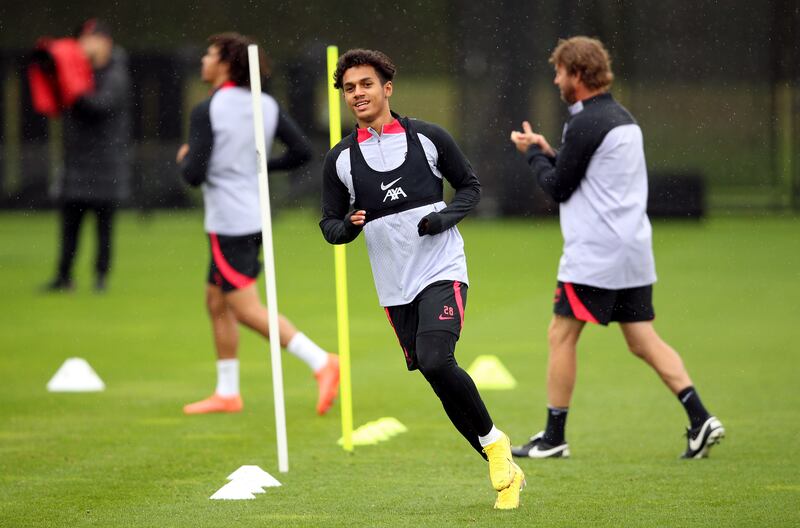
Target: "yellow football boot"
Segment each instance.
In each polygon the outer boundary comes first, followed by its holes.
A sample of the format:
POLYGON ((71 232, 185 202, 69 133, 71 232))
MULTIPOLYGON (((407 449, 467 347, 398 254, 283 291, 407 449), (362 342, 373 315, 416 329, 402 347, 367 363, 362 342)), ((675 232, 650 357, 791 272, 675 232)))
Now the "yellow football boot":
POLYGON ((484 447, 483 450, 488 457, 490 480, 495 490, 500 491, 510 486, 515 476, 514 463, 513 465, 509 438, 504 433, 500 439, 484 447))
POLYGON ((519 507, 520 499, 520 491, 525 487, 526 482, 524 473, 519 466, 512 462, 512 466, 514 471, 514 476, 511 485, 502 490, 498 491, 497 498, 493 508, 497 509, 515 509, 519 507))

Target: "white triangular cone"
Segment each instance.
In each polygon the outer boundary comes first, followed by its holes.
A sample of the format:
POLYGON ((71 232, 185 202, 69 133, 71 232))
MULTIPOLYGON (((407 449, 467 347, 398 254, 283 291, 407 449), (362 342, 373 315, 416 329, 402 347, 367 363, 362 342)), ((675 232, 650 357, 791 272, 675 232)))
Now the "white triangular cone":
POLYGON ((482 355, 477 357, 467 370, 468 374, 473 378, 477 388, 482 389, 507 390, 516 387, 517 382, 511 374, 497 357, 492 355, 482 355))
POLYGON ((106 388, 104 383, 88 363, 87 361, 81 358, 69 358, 62 365, 46 385, 49 392, 85 392, 102 391, 106 388))
POLYGON ((248 485, 255 486, 259 488, 264 487, 274 487, 281 486, 281 483, 267 472, 256 465, 243 465, 227 477, 227 479, 236 482, 242 482, 248 485))
POLYGON ((250 493, 255 494, 261 494, 265 493, 264 486, 260 485, 253 481, 247 480, 237 480, 231 482, 235 482, 240 485, 241 485, 242 489, 247 489, 250 493))
POLYGON ((255 499, 255 495, 251 492, 251 487, 247 482, 241 481, 231 481, 221 488, 209 498, 213 500, 240 500, 255 499))

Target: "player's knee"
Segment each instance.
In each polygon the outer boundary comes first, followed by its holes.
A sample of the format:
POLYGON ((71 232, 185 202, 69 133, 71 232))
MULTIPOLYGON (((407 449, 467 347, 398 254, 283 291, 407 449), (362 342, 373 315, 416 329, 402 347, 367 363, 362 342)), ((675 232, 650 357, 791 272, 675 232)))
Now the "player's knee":
POLYGON ((456 364, 453 354, 456 340, 454 335, 448 332, 429 332, 417 336, 416 343, 416 351, 419 368, 425 377, 429 379, 439 377, 452 369, 456 364))
POLYGON ((630 352, 637 357, 645 360, 654 354, 658 354, 659 346, 662 342, 654 332, 650 333, 644 332, 636 332, 626 331, 624 334, 627 346, 630 352))
POLYGON ((231 308, 235 318, 236 318, 239 323, 252 328, 255 324, 256 316, 254 312, 246 306, 242 306, 233 304, 231 308))
POLYGON ((638 358, 643 359, 647 358, 647 349, 642 342, 634 341, 628 341, 627 343, 629 351, 638 358))

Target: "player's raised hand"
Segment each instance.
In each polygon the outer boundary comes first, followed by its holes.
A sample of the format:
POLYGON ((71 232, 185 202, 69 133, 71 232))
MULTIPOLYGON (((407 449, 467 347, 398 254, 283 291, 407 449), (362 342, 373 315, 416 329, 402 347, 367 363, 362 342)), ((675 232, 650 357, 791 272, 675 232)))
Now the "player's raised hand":
POLYGON ((523 121, 522 126, 523 130, 522 132, 516 131, 511 132, 510 138, 520 152, 525 153, 531 145, 538 145, 548 156, 555 156, 555 152, 549 144, 544 136, 533 132, 531 125, 528 121, 523 121))
POLYGON ((523 121, 522 125, 524 134, 529 135, 535 134, 534 133, 530 124, 528 121, 523 121))
POLYGON ((176 155, 176 161, 177 163, 181 163, 188 153, 189 151, 189 145, 187 144, 182 144, 179 149, 176 155))
POLYGON ((510 138, 520 152, 526 152, 529 147, 534 144, 536 139, 529 122, 525 120, 522 125, 523 131, 521 132, 516 130, 511 132, 510 138))

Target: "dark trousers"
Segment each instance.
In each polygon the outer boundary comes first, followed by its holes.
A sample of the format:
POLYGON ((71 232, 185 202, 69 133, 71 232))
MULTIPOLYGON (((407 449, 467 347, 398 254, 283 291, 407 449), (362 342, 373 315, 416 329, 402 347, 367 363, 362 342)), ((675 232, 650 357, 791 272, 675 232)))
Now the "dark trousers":
POLYGON ((103 277, 108 273, 110 268, 113 220, 115 209, 113 203, 106 202, 67 201, 61 207, 61 251, 58 269, 58 278, 63 279, 71 279, 72 268, 78 245, 78 239, 82 222, 87 211, 92 210, 96 214, 97 243, 95 269, 97 277, 103 277))
POLYGON ((419 369, 439 398, 448 417, 456 428, 477 452, 485 458, 478 437, 489 433, 493 423, 472 378, 459 366, 454 357, 456 336, 450 333, 438 331, 417 335, 416 352, 419 363, 419 369))
POLYGON ((407 369, 412 370, 419 369, 440 400, 445 412, 455 427, 477 452, 485 458, 479 439, 490 432, 493 423, 472 378, 459 366, 455 358, 455 347, 461 332, 468 286, 457 281, 444 280, 428 285, 410 304, 386 307, 387 316, 397 336, 404 353, 407 369))

